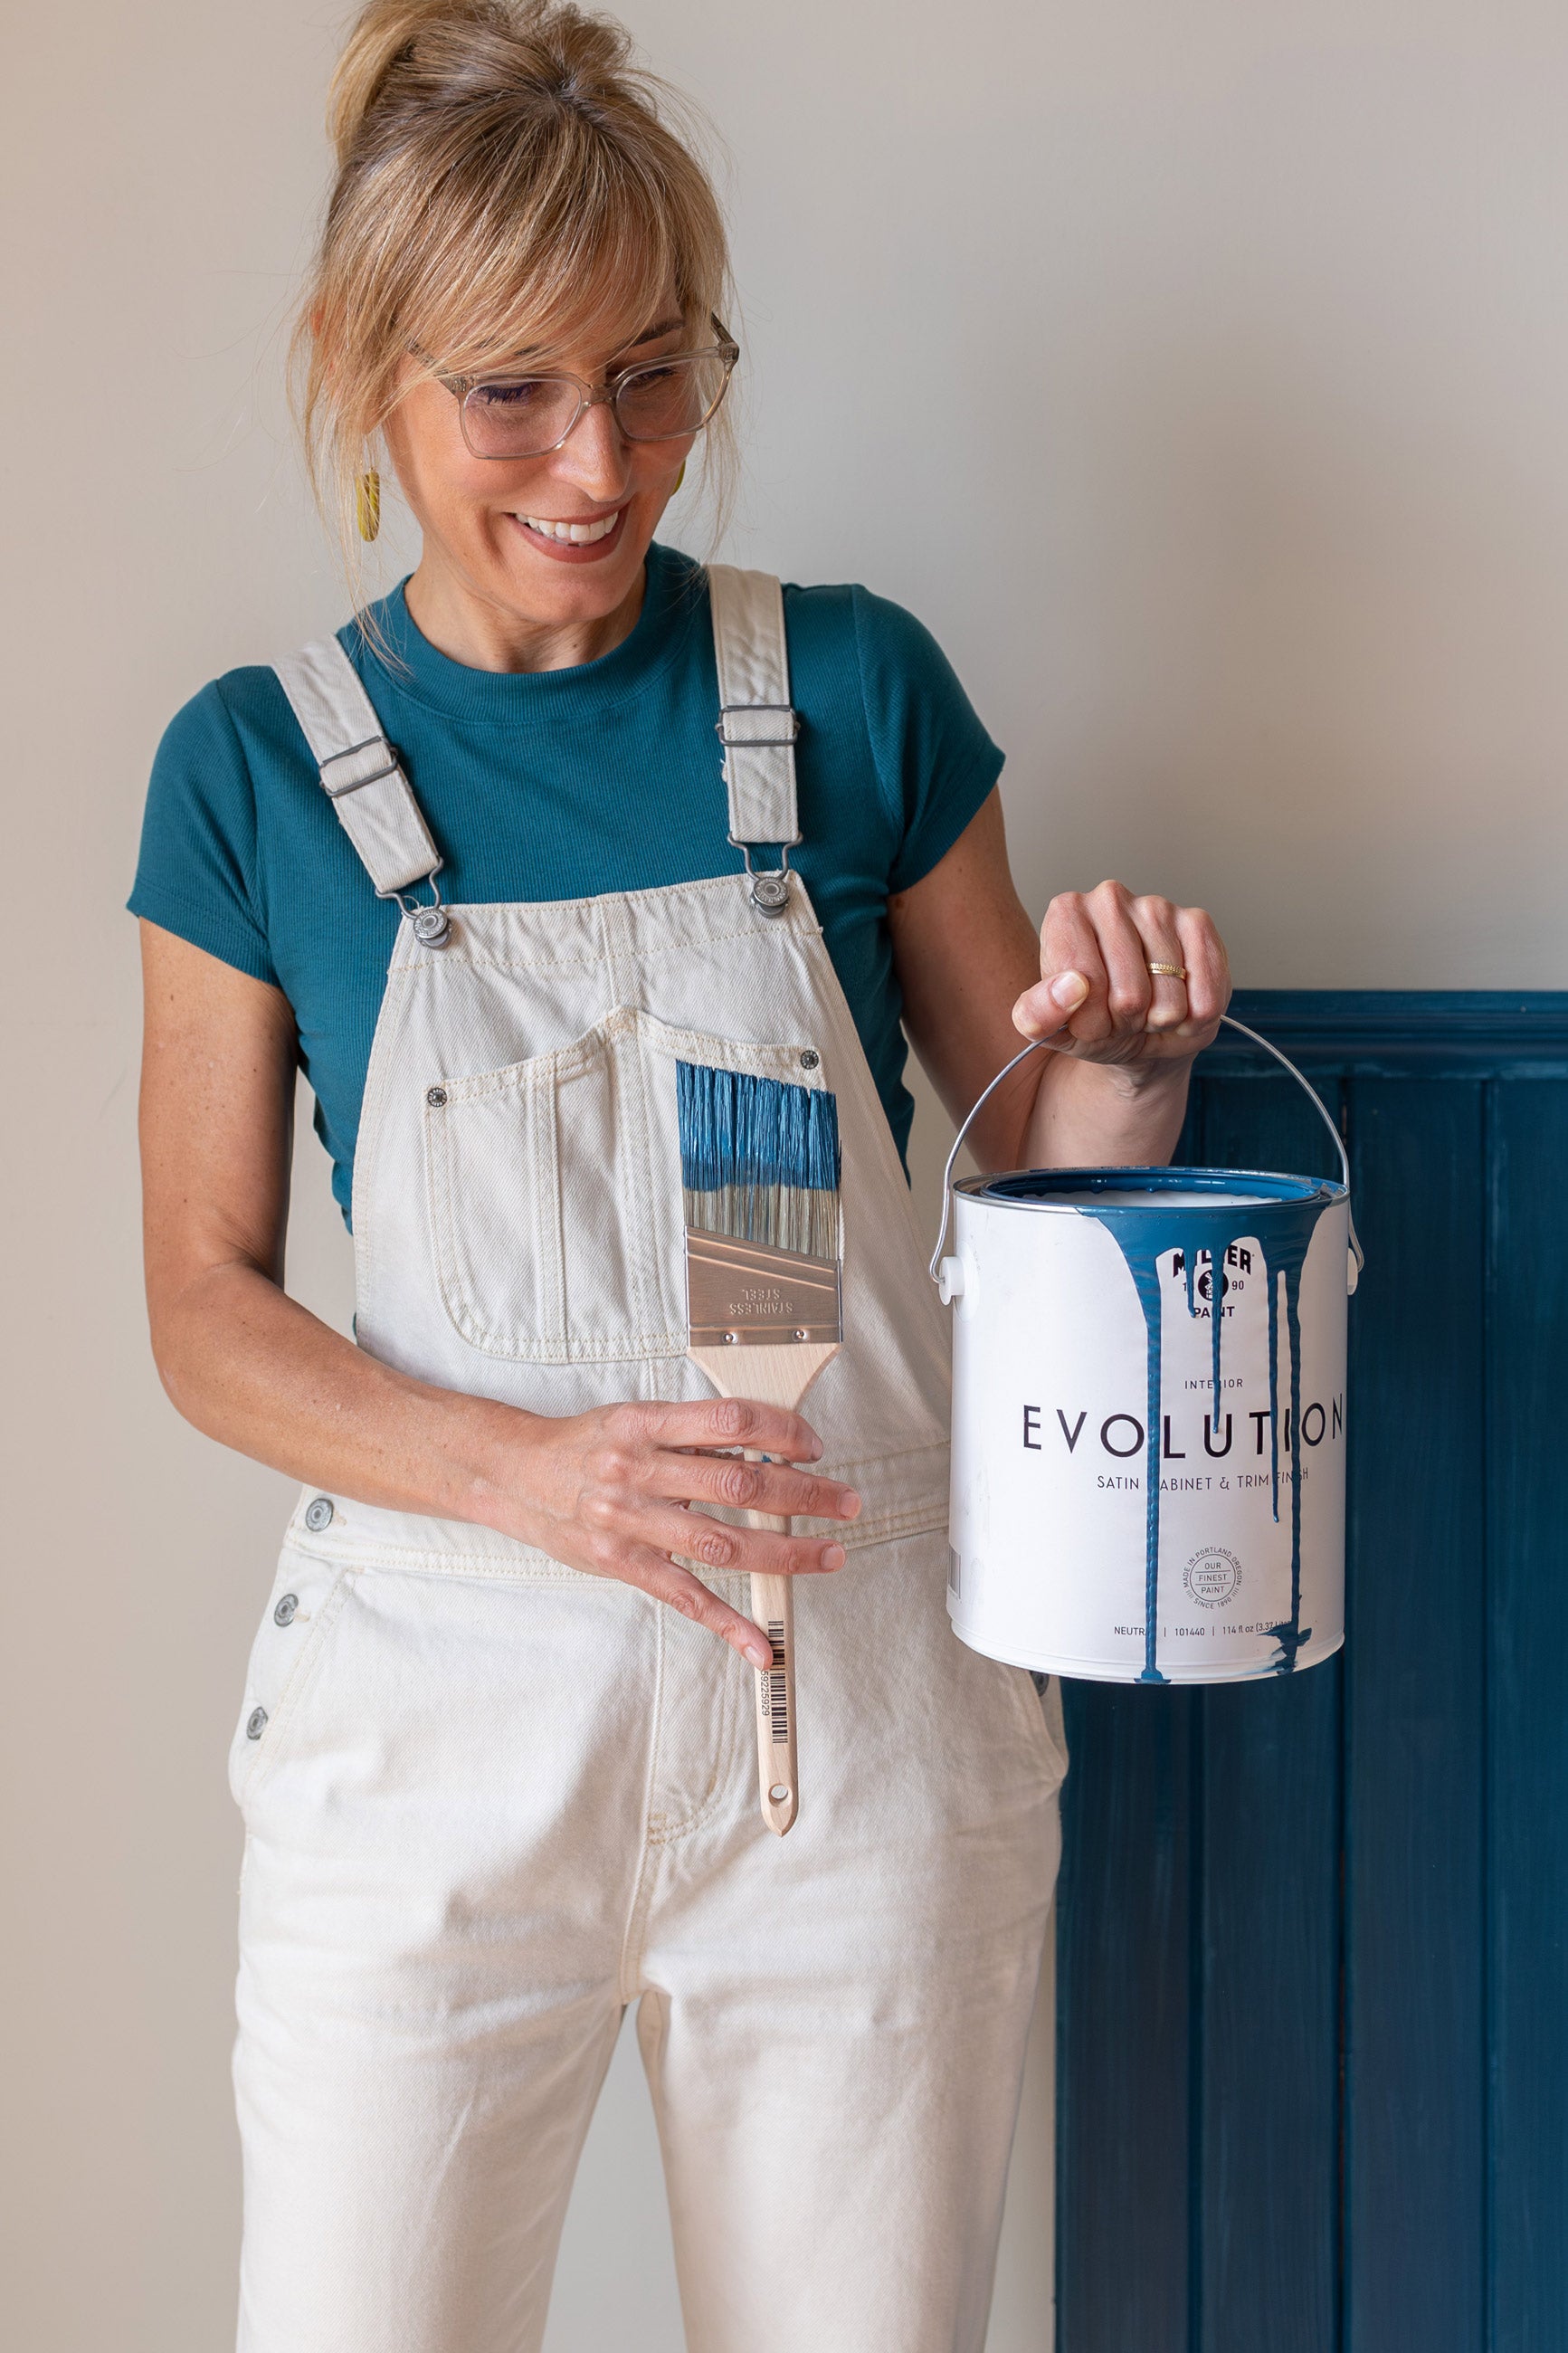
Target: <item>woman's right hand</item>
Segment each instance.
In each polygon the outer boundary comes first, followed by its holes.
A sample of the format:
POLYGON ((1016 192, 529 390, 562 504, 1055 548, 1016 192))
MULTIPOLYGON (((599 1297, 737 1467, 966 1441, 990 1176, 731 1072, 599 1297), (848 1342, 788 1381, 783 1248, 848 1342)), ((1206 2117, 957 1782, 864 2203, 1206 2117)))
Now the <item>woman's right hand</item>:
POLYGON ((717 1633, 761 1668, 773 1662, 764 1635, 670 1556, 710 1570, 795 1574, 836 1569, 845 1556, 837 1544, 714 1521, 705 1505, 848 1522, 859 1509, 853 1491, 795 1466, 820 1459, 820 1441, 798 1414, 744 1399, 625 1403, 563 1419, 546 1418, 421 1382, 376 1359, 323 1324, 281 1290, 296 1050, 294 1017, 282 992, 144 923, 147 988, 142 1113, 149 1305, 156 1362, 174 1402, 198 1429, 308 1483, 377 1506, 479 1522, 532 1545, 570 1567, 631 1583, 717 1633), (767 1463, 740 1460, 741 1449, 783 1459, 767 1463))
POLYGON ((714 1632, 759 1669, 773 1663, 769 1644, 753 1621, 730 1607, 679 1561, 688 1559, 709 1571, 794 1575, 829 1572, 843 1565, 845 1547, 830 1539, 798 1537, 712 1519, 703 1507, 720 1504, 778 1518, 854 1519, 860 1507, 855 1490, 796 1466, 820 1459, 821 1441, 799 1414, 740 1398, 689 1402, 626 1402, 557 1419, 507 1409, 486 1483, 489 1493, 469 1514, 574 1568, 632 1584, 714 1632), (783 1459, 751 1462, 734 1449, 783 1459))

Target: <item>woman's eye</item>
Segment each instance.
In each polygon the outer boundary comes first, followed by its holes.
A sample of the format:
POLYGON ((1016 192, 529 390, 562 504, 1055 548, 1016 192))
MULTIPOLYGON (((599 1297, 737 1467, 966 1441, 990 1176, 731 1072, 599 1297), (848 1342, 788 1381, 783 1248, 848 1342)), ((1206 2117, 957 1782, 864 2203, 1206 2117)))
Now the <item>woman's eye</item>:
POLYGON ((554 387, 549 379, 526 379, 514 382, 476 386, 474 399, 487 408, 515 411, 541 405, 549 399, 554 387))

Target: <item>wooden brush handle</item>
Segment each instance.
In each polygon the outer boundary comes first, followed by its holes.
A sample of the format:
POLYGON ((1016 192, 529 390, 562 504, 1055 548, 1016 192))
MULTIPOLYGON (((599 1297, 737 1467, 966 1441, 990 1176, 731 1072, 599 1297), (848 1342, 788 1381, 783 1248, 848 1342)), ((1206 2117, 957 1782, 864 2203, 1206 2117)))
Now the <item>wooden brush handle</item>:
MULTIPOLYGON (((798 1807, 793 1577, 752 1574, 750 1579, 751 1615, 773 1645, 773 1667, 756 1671, 756 1707, 760 1801, 763 1820, 782 1837, 795 1822, 798 1807)), ((747 1524, 787 1537, 790 1519, 747 1513, 747 1524)), ((748 1451, 747 1460, 766 1459, 748 1451)))

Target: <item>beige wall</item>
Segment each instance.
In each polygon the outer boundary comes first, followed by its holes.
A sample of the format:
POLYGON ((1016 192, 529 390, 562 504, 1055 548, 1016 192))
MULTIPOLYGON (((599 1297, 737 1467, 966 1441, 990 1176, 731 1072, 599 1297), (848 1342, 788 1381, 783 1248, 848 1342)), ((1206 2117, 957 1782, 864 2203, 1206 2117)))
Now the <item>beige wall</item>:
MULTIPOLYGON (((801 578, 856 577, 915 607, 939 633, 1002 744, 1016 864, 1029 901, 1110 870, 1213 904, 1248 984, 1561 987, 1568 700, 1568 350, 1562 285, 1568 26, 1559 5, 1449 0, 631 0, 655 60, 706 100, 729 136, 750 387, 750 478, 731 551, 801 578)), ((331 12, 297 0, 144 0, 135 10, 89 1, 17 15, 5 47, 5 691, 6 1325, 5 1927, 11 2333, 33 2353, 207 2353, 229 2330, 236 2179, 226 2074, 237 1837, 221 1766, 286 1490, 180 1426, 156 1391, 140 1320, 131 1129, 138 1018, 127 891, 145 770, 162 723, 214 671, 283 650, 340 616, 341 595, 300 491, 277 391, 277 339, 324 166, 318 125, 331 12)), ((636 2084, 618 2062, 571 2221, 550 2353, 630 2340, 658 2353, 679 2344, 650 2137, 636 2084)), ((1047 2341, 1049 2088, 1043 2035, 1029 2084, 992 2353, 1047 2341)), ((341 1315, 345 1262, 308 1138, 292 1280, 341 1315)), ((927 1190, 940 1125, 925 1116, 918 1157, 927 1190)))

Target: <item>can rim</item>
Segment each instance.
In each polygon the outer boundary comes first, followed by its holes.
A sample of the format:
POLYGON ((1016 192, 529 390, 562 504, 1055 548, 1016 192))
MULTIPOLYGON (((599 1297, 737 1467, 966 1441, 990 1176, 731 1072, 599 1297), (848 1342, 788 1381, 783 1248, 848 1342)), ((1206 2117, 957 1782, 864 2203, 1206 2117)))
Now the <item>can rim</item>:
MULTIPOLYGON (((1208 1193, 1218 1197, 1241 1191, 1262 1196, 1262 1206, 1298 1205, 1314 1200, 1348 1201, 1348 1188, 1340 1180, 1246 1169, 1174 1166, 1142 1166, 1023 1169, 963 1178, 954 1182, 953 1193, 1008 1208, 1074 1214, 1084 1205, 1053 1200, 1050 1196, 1068 1191, 1098 1193, 1138 1191, 1147 1195, 1147 1202, 1107 1202, 1097 1214, 1109 1218, 1134 1218, 1159 1205, 1160 1196, 1174 1191, 1208 1193)), ((1215 1207, 1228 1206, 1216 1198, 1215 1207)))

